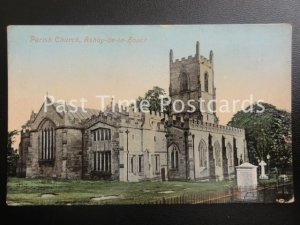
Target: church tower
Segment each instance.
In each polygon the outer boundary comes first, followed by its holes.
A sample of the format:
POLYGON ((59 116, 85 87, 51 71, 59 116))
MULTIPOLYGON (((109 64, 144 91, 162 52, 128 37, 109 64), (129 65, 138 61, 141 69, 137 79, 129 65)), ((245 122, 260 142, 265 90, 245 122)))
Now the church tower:
POLYGON ((173 107, 171 111, 173 115, 183 116, 185 119, 190 118, 198 119, 204 122, 215 123, 219 123, 215 113, 216 106, 214 101, 209 103, 210 100, 215 100, 216 94, 216 90, 214 84, 213 54, 211 50, 208 59, 200 55, 200 45, 197 40, 195 55, 188 56, 188 58, 183 58, 174 60, 173 51, 171 48, 169 56, 170 76, 169 94, 171 98, 173 107), (196 112, 191 112, 192 107, 188 105, 192 105, 196 108, 196 112), (200 106, 200 99, 202 99, 202 106, 200 106), (180 100, 185 103, 181 104, 180 100), (187 104, 190 99, 191 101, 187 104))

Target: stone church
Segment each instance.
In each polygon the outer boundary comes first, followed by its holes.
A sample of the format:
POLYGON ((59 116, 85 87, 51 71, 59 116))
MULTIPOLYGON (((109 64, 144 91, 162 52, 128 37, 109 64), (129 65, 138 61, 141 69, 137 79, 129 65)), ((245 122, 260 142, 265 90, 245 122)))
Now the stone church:
MULTIPOLYGON (((198 104, 193 105, 198 109, 191 114, 186 108, 180 113, 170 111, 169 115, 156 112, 144 113, 121 107, 115 106, 116 110, 112 111, 112 105, 104 111, 93 109, 78 110, 74 113, 72 109, 62 113, 57 112, 55 103, 44 113, 44 103, 38 113, 32 112, 29 122, 29 129, 21 131, 21 141, 19 147, 19 153, 18 172, 19 176, 32 178, 39 177, 77 179, 107 179, 123 181, 159 180, 221 180, 233 178, 235 174, 235 166, 242 162, 248 161, 247 149, 244 130, 232 127, 219 125, 217 114, 206 110, 201 111, 198 104)), ((169 94, 173 102, 179 99, 186 103, 189 99, 204 99, 204 107, 208 101, 216 99, 216 89, 214 85, 214 69, 213 54, 211 50, 208 59, 200 55, 200 45, 197 41, 195 55, 180 59, 173 60, 173 51, 170 50, 169 59, 170 77, 169 94)), ((72 107, 66 105, 67 109, 72 107)))

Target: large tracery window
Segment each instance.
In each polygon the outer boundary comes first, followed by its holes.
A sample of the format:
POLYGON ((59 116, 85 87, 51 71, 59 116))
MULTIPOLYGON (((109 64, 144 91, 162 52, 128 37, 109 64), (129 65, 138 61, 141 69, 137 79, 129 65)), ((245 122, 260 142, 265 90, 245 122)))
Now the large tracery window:
POLYGON ((55 156, 54 151, 55 153, 55 126, 51 121, 47 120, 42 124, 42 125, 40 129, 40 134, 39 138, 40 146, 41 155, 40 153, 41 159, 41 160, 50 161, 54 160, 55 156))
POLYGON ((93 162, 94 167, 94 171, 98 171, 109 172, 111 171, 111 152, 109 151, 95 151, 94 154, 94 164, 93 162))

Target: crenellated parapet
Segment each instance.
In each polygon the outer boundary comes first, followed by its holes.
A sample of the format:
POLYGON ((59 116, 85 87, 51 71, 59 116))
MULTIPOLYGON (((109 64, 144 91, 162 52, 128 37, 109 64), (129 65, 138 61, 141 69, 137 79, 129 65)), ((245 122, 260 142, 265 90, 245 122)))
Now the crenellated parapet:
POLYGON ((212 67, 213 65, 213 53, 211 50, 209 54, 209 59, 201 55, 200 54, 200 44, 197 40, 196 47, 196 51, 195 55, 191 55, 186 58, 184 57, 180 59, 175 59, 174 61, 174 54, 172 48, 170 51, 169 55, 170 67, 171 65, 174 68, 183 66, 181 65, 186 65, 190 64, 197 63, 203 64, 209 67, 212 67))
POLYGON ((212 62, 210 60, 203 56, 200 56, 200 60, 196 57, 191 55, 189 56, 187 57, 189 58, 182 57, 184 58, 178 59, 174 59, 176 60, 171 62, 172 66, 182 66, 182 64, 186 64, 184 65, 191 63, 200 62, 198 63, 204 64, 210 67, 212 66, 212 62))
POLYGON ((239 136, 244 136, 245 134, 245 130, 243 129, 227 126, 210 123, 203 122, 199 120, 190 119, 189 122, 189 128, 192 129, 204 131, 219 133, 225 134, 229 134, 239 136))
POLYGON ((168 119, 168 115, 164 113, 154 111, 154 112, 151 111, 147 113, 144 113, 144 121, 143 128, 146 129, 151 129, 157 131, 166 131, 165 125, 165 121, 169 120, 168 119))
POLYGON ((140 129, 142 128, 143 122, 142 118, 140 118, 125 116, 127 117, 121 117, 120 126, 121 127, 131 128, 140 129))
POLYGON ((200 63, 205 65, 211 68, 212 66, 212 61, 211 60, 206 58, 207 57, 201 56, 200 57, 200 63))
POLYGON ((195 57, 191 55, 189 56, 187 57, 189 58, 183 57, 180 59, 174 59, 176 60, 171 63, 176 66, 176 65, 180 65, 184 63, 185 64, 191 63, 195 63, 198 59, 195 57))

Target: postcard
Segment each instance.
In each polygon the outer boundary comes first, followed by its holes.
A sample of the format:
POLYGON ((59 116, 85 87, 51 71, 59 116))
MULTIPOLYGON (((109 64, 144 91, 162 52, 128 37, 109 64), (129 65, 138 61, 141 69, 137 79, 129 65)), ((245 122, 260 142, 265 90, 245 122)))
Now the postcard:
POLYGON ((12 206, 29 205, 94 205, 173 204, 248 203, 294 203, 293 184, 291 116, 291 51, 292 27, 288 24, 241 24, 237 25, 138 25, 82 26, 8 26, 8 154, 7 204, 12 206))

